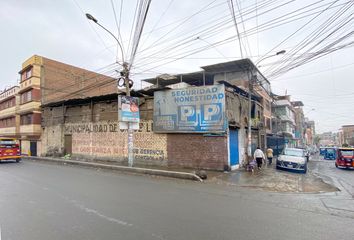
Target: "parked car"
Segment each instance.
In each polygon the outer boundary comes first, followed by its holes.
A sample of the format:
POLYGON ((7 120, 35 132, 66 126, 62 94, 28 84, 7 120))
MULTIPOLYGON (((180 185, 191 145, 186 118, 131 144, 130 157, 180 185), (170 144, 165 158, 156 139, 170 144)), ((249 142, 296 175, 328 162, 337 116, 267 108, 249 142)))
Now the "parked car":
POLYGON ((304 149, 294 148, 285 148, 282 153, 282 154, 278 156, 276 163, 276 167, 277 169, 288 170, 296 172, 300 172, 305 173, 307 172, 307 161, 306 152, 304 149))

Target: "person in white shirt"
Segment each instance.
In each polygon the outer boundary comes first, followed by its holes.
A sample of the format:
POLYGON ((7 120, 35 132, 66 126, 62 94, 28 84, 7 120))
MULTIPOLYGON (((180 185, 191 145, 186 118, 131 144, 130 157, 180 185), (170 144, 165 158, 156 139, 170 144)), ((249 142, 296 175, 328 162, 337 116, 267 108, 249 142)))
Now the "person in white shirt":
POLYGON ((261 169, 263 160, 265 160, 265 156, 262 150, 258 147, 257 148, 254 153, 254 159, 256 159, 257 163, 258 169, 261 169))

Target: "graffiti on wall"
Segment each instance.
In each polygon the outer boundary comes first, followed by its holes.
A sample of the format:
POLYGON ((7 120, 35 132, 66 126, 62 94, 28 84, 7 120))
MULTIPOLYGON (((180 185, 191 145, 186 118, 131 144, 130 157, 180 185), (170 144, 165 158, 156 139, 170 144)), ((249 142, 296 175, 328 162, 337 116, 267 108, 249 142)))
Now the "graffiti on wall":
MULTIPOLYGON (((93 157, 105 157, 121 159, 126 158, 128 154, 127 139, 127 130, 119 130, 119 122, 100 122, 96 123, 72 124, 66 124, 64 128, 64 135, 72 135, 72 153, 79 155, 87 155, 93 157)), ((155 134, 152 130, 152 121, 143 121, 139 123, 139 130, 134 132, 134 155, 135 159, 145 161, 161 161, 166 160, 167 152, 167 138, 165 134, 155 134)))

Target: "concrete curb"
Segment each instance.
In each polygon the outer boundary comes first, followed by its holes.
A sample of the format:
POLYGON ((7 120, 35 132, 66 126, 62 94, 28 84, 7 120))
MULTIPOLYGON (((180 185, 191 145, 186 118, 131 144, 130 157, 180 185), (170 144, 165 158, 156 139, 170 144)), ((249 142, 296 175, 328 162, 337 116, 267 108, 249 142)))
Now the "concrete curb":
POLYGON ((43 161, 59 163, 64 163, 68 164, 75 165, 90 167, 106 169, 116 170, 124 172, 130 172, 135 173, 152 175, 168 177, 173 178, 183 179, 196 181, 203 182, 203 180, 198 176, 196 174, 184 172, 179 172, 162 170, 154 169, 142 168, 122 166, 105 164, 91 162, 87 162, 72 160, 54 158, 44 157, 22 157, 22 159, 43 161))

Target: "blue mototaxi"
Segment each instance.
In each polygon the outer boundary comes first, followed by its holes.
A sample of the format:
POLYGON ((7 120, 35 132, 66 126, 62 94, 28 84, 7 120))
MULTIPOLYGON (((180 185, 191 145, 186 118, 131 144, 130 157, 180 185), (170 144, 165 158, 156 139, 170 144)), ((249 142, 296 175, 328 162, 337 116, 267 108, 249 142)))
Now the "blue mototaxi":
POLYGON ((324 156, 326 151, 326 147, 320 147, 320 155, 323 156, 324 156))
POLYGON ((332 147, 327 147, 324 156, 325 161, 326 160, 335 160, 336 158, 336 148, 332 147))

